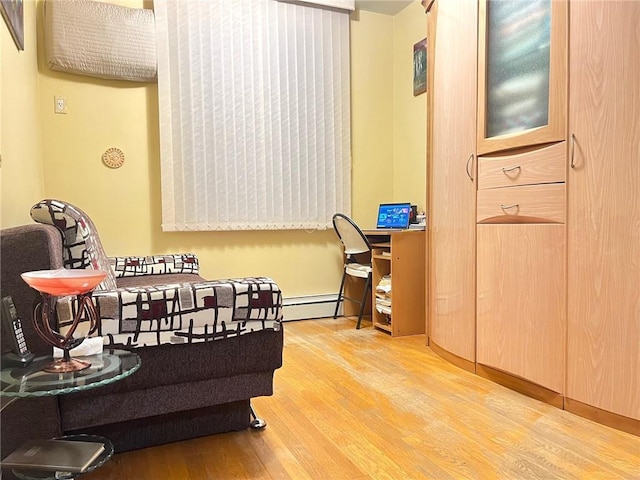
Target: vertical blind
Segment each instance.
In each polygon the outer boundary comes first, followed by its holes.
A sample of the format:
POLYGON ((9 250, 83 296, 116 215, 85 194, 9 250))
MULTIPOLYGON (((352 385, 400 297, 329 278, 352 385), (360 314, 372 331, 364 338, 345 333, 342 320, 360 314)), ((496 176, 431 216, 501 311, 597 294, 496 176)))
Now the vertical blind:
POLYGON ((158 67, 163 231, 203 230, 318 229, 329 228, 334 212, 350 212, 350 124, 349 15, 342 11, 267 0, 154 0, 158 35, 158 67))

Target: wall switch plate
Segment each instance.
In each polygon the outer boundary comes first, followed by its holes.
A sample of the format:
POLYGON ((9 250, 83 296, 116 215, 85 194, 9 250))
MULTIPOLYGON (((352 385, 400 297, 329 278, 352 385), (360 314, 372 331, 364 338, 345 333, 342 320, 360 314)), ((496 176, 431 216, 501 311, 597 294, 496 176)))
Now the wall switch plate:
POLYGON ((67 112, 67 104, 66 97, 62 96, 54 96, 54 112, 58 114, 66 114, 67 112))

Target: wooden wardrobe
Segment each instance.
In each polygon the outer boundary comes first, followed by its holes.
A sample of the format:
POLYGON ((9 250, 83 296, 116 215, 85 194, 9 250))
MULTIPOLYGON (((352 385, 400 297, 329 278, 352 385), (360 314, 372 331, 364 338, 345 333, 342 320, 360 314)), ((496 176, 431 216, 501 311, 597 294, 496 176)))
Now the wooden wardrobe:
POLYGON ((429 306, 428 330, 430 345, 437 353, 464 368, 559 407, 640 435, 640 82, 640 34, 640 2, 616 1, 541 1, 542 11, 525 11, 521 2, 435 0, 429 11, 430 74, 429 78, 428 189, 429 225, 428 272, 429 306))

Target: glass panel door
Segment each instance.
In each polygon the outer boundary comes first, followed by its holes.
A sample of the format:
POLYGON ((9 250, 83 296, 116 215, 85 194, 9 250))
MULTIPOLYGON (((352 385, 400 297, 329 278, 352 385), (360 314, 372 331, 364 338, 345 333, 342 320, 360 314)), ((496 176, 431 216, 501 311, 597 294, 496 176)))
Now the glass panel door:
POLYGON ((488 4, 487 87, 487 114, 486 134, 488 138, 538 127, 548 125, 551 19, 551 0, 524 1, 497 1, 489 0, 488 4))
POLYGON ((478 59, 478 154, 482 154, 561 141, 566 138, 567 18, 567 2, 551 0, 480 0, 478 59))

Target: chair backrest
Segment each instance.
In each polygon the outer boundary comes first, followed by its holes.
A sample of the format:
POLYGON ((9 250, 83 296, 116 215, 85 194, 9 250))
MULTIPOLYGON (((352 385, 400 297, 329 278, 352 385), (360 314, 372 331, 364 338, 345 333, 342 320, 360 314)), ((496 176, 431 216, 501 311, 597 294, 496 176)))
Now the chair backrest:
POLYGON ((32 207, 30 213, 33 220, 39 223, 53 225, 59 230, 62 236, 64 267, 68 269, 90 269, 107 271, 107 276, 97 289, 104 290, 113 290, 117 288, 115 276, 101 242, 96 228, 91 219, 80 209, 63 201, 51 199, 46 199, 39 202, 32 207))
POLYGON ((336 213, 333 217, 333 226, 338 236, 343 243, 346 255, 350 255, 369 252, 371 251, 371 246, 367 238, 354 221, 347 216, 341 213, 336 213))

